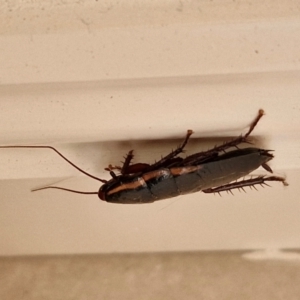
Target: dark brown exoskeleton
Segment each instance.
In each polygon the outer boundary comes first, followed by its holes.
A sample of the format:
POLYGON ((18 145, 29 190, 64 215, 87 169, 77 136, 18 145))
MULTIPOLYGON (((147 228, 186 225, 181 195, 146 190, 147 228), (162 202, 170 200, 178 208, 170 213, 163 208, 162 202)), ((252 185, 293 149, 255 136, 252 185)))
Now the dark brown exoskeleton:
POLYGON ((261 118, 264 114, 264 110, 259 110, 258 115, 251 124, 247 133, 221 145, 213 148, 207 151, 195 153, 184 158, 178 156, 184 149, 193 131, 188 129, 184 142, 176 149, 152 165, 142 163, 130 164, 133 157, 133 149, 128 153, 122 167, 114 166, 109 165, 107 169, 112 177, 109 181, 96 177, 82 170, 70 161, 58 151, 54 148, 50 146, 1 146, 0 148, 45 148, 52 149, 71 165, 84 174, 103 183, 98 192, 84 192, 72 190, 55 186, 49 186, 33 190, 34 191, 51 188, 84 194, 98 194, 100 199, 111 203, 133 204, 140 203, 149 203, 160 200, 200 191, 207 193, 219 193, 226 190, 230 192, 234 189, 242 189, 247 186, 255 188, 256 185, 267 185, 267 181, 278 181, 287 184, 284 178, 276 176, 258 176, 238 181, 237 180, 246 176, 256 169, 261 166, 268 171, 272 173, 271 169, 267 164, 273 157, 270 150, 266 150, 252 147, 241 149, 237 146, 243 143, 249 143, 248 138, 251 133, 261 118), (231 148, 237 149, 225 153, 225 151, 231 148), (116 175, 114 170, 120 171, 120 175, 116 175))

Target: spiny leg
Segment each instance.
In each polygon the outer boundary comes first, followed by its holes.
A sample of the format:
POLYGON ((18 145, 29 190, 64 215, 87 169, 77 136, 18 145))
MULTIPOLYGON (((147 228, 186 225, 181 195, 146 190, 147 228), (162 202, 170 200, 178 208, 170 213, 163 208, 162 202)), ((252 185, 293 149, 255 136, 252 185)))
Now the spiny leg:
POLYGON ((283 185, 287 186, 288 184, 285 180, 284 178, 276 176, 271 176, 267 177, 263 176, 259 176, 259 177, 252 178, 247 180, 244 180, 232 183, 213 188, 202 190, 202 192, 207 193, 219 193, 225 191, 230 191, 234 189, 242 189, 245 187, 254 187, 255 189, 255 185, 259 185, 263 186, 264 185, 269 185, 265 182, 270 181, 278 181, 283 183, 283 185))
POLYGON ((260 109, 256 117, 252 122, 249 127, 249 129, 245 135, 241 135, 238 137, 219 146, 215 146, 215 147, 207 151, 200 152, 189 156, 184 159, 182 163, 182 164, 186 165, 187 164, 193 164, 202 162, 215 156, 218 156, 218 153, 232 147, 237 147, 239 144, 248 142, 247 139, 254 129, 264 114, 264 113, 263 109, 260 109))
POLYGON ((127 155, 125 158, 125 160, 122 167, 121 172, 122 175, 126 175, 130 174, 137 173, 144 171, 145 169, 149 167, 149 164, 143 163, 137 163, 130 165, 130 163, 132 160, 134 156, 133 154, 133 150, 131 150, 127 155))
POLYGON ((249 129, 245 135, 241 135, 238 137, 230 141, 225 143, 222 145, 215 147, 208 151, 213 151, 213 152, 217 151, 218 152, 223 151, 231 147, 234 147, 244 142, 248 142, 247 139, 248 137, 252 132, 264 114, 264 113, 263 109, 260 109, 256 117, 252 122, 250 125, 249 129))
POLYGON ((128 169, 129 166, 131 161, 132 160, 134 156, 133 154, 133 150, 130 150, 126 156, 121 170, 121 174, 125 174, 128 169))
POLYGON ((116 178, 116 176, 114 172, 112 171, 116 170, 118 171, 123 175, 127 175, 141 172, 145 170, 145 169, 149 167, 149 164, 142 163, 138 163, 130 165, 130 163, 132 160, 134 156, 133 154, 133 150, 130 150, 126 156, 122 167, 109 165, 105 170, 110 172, 111 176, 114 178, 116 178))
POLYGON ((130 164, 130 163, 134 156, 133 154, 133 150, 130 150, 126 156, 125 157, 124 156, 125 160, 122 167, 118 166, 112 166, 111 164, 104 170, 111 172, 114 170, 118 170, 121 174, 125 174, 130 164))
POLYGON ((191 130, 187 130, 186 136, 183 142, 183 143, 170 153, 167 155, 163 157, 158 161, 150 166, 150 170, 158 168, 162 166, 164 166, 165 163, 174 158, 179 154, 183 152, 184 148, 186 145, 190 137, 193 133, 193 131, 191 130))

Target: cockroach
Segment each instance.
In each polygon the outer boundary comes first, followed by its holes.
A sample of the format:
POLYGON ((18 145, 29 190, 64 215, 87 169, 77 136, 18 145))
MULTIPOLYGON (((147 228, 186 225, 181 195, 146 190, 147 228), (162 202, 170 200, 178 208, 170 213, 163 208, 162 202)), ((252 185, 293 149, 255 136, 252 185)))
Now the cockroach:
POLYGON ((259 167, 261 166, 268 172, 273 173, 271 168, 267 164, 273 157, 272 150, 268 150, 251 147, 240 149, 239 145, 245 143, 251 144, 248 138, 259 121, 264 114, 264 110, 260 109, 256 117, 250 125, 247 133, 206 151, 200 152, 184 157, 178 155, 183 152, 193 131, 189 129, 182 144, 174 150, 153 164, 139 163, 131 164, 133 157, 133 150, 129 151, 122 166, 114 166, 110 165, 104 169, 110 172, 111 180, 105 180, 88 173, 77 166, 52 146, 1 146, 0 148, 24 148, 51 149, 80 172, 90 177, 103 183, 98 192, 86 192, 74 190, 56 186, 48 186, 31 190, 35 191, 52 188, 82 194, 98 194, 99 199, 112 203, 132 204, 141 203, 151 203, 155 201, 201 191, 205 193, 219 193, 224 191, 231 192, 235 189, 244 189, 244 187, 251 187, 256 188, 256 185, 268 185, 267 181, 276 181, 281 182, 285 185, 288 185, 283 177, 271 175, 257 176, 238 181, 238 179, 243 178, 259 167), (120 172, 117 176, 114 171, 120 172))

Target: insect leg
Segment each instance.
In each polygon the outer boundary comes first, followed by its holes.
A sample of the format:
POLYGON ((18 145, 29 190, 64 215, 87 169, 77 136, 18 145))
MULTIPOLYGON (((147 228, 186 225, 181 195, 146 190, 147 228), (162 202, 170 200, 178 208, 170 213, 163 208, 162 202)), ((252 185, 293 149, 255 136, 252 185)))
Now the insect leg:
POLYGON ((248 132, 244 135, 240 135, 240 136, 219 146, 215 146, 215 147, 207 151, 200 152, 189 156, 184 159, 182 163, 183 165, 199 163, 218 155, 218 153, 232 147, 237 147, 239 144, 248 142, 247 139, 256 126, 257 124, 264 114, 264 110, 260 109, 256 117, 250 125, 248 132))
POLYGON ((208 151, 213 151, 213 152, 217 151, 218 152, 223 151, 231 147, 234 147, 242 143, 247 142, 247 138, 252 132, 264 114, 264 112, 261 108, 258 112, 258 114, 251 124, 250 125, 248 132, 244 135, 240 135, 240 136, 230 141, 225 143, 222 145, 215 147, 208 151))
POLYGON ((130 163, 134 156, 133 154, 133 150, 131 150, 126 156, 122 167, 109 165, 105 170, 110 172, 113 178, 114 177, 116 176, 113 171, 115 170, 119 171, 122 175, 127 175, 144 171, 145 169, 149 167, 149 164, 143 163, 138 163, 130 165, 130 163))
POLYGON ((186 136, 183 142, 183 143, 170 153, 167 155, 163 157, 158 161, 150 166, 150 169, 155 169, 163 166, 170 160, 174 159, 178 154, 182 153, 190 137, 193 133, 193 131, 191 130, 187 130, 186 136))
POLYGON ((125 157, 124 156, 125 160, 122 167, 118 166, 112 166, 111 164, 104 170, 109 171, 118 170, 121 174, 125 174, 128 167, 129 167, 130 163, 134 156, 133 154, 133 150, 130 150, 126 156, 125 157))
POLYGON ((120 171, 123 169, 119 166, 112 166, 111 164, 107 167, 103 169, 106 171, 111 171, 116 170, 120 171))
POLYGON ((230 191, 233 189, 242 189, 247 186, 251 187, 255 187, 255 185, 269 185, 265 182, 270 181, 278 181, 283 183, 283 185, 287 186, 288 184, 285 180, 284 178, 276 176, 271 176, 267 177, 263 176, 258 177, 231 183, 217 187, 208 189, 202 190, 202 192, 207 193, 218 193, 224 191, 230 191))
POLYGON ((126 156, 121 170, 121 174, 126 174, 127 171, 129 166, 130 166, 130 163, 134 156, 133 154, 133 150, 130 150, 126 156))

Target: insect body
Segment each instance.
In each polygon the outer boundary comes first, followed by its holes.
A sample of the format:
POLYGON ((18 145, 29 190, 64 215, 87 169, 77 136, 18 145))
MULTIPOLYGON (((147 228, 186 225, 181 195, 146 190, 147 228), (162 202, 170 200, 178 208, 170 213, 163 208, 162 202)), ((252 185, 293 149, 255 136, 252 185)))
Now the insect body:
POLYGON ((141 175, 118 176, 112 179, 101 187, 98 194, 100 199, 115 203, 147 203, 186 194, 202 191, 206 193, 223 191, 246 186, 251 186, 254 184, 263 183, 267 180, 277 180, 282 179, 274 176, 266 178, 259 177, 254 180, 252 179, 234 183, 229 186, 227 184, 247 175, 251 172, 267 162, 274 157, 268 151, 255 148, 247 148, 230 152, 222 155, 203 163, 184 166, 185 165, 161 168, 152 171, 139 173, 141 175))
POLYGON ((98 192, 82 192, 54 186, 49 186, 33 190, 34 191, 51 188, 84 194, 98 194, 100 199, 111 203, 133 204, 138 203, 148 203, 185 194, 201 191, 205 193, 213 193, 225 191, 231 192, 234 189, 242 189, 247 186, 255 188, 256 185, 267 185, 266 181, 278 181, 287 185, 284 178, 276 176, 258 176, 245 180, 235 181, 242 178, 261 166, 272 173, 271 169, 267 164, 273 157, 270 150, 259 149, 253 147, 242 149, 237 148, 241 143, 249 143, 248 137, 264 113, 261 109, 257 116, 251 124, 247 133, 221 145, 204 152, 199 152, 191 155, 184 158, 179 156, 183 151, 193 131, 188 130, 184 141, 182 145, 152 165, 142 163, 130 164, 133 157, 133 151, 128 152, 122 167, 114 166, 109 165, 107 169, 113 177, 108 181, 96 177, 82 170, 70 161, 54 148, 50 146, 2 146, 1 148, 48 148, 53 150, 74 167, 86 175, 103 183, 98 192), (238 149, 227 152, 224 151, 234 146, 238 149), (120 171, 120 175, 116 175, 114 170, 120 171))

